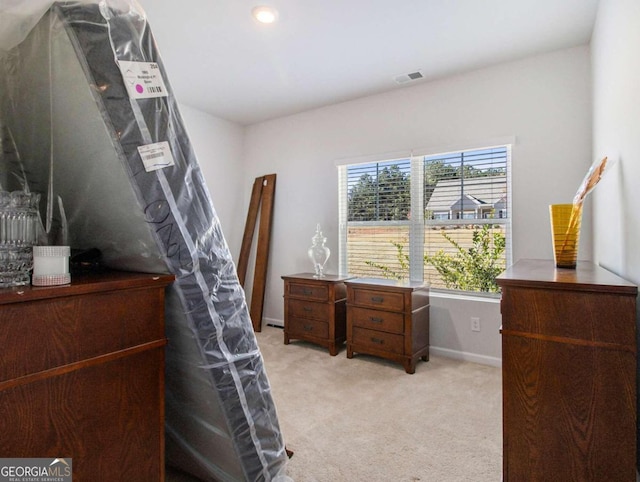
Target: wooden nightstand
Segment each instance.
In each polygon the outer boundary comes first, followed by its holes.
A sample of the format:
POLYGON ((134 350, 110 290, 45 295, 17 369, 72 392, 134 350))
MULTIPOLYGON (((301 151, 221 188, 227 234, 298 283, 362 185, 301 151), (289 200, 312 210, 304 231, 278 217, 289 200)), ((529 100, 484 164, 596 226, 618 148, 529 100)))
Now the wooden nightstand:
POLYGON ((347 357, 352 358, 355 351, 385 358, 402 363, 407 373, 414 374, 416 363, 419 358, 427 362, 429 358, 429 288, 421 283, 405 283, 381 279, 360 278, 346 281, 347 291, 347 357))
POLYGON ((308 341, 328 348, 331 355, 335 356, 346 338, 345 304, 346 298, 346 290, 344 282, 349 276, 327 275, 323 278, 319 279, 314 278, 312 273, 301 273, 281 277, 284 281, 284 344, 289 344, 290 340, 296 339, 308 341))

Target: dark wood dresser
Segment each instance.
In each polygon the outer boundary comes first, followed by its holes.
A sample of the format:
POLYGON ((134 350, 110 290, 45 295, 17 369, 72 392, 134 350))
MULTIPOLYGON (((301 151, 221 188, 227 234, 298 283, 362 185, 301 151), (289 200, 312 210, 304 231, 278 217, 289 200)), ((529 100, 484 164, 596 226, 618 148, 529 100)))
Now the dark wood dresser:
POLYGON ((281 277, 284 281, 284 344, 289 344, 290 340, 298 339, 314 343, 328 348, 330 355, 335 356, 346 339, 346 316, 345 312, 346 290, 344 282, 349 276, 327 275, 322 278, 316 279, 312 273, 301 273, 281 277))
POLYGON ((352 358, 355 351, 389 359, 401 363, 407 373, 414 374, 418 358, 428 362, 429 356, 429 288, 421 283, 406 283, 382 279, 358 278, 346 281, 347 291, 347 357, 352 358))
POLYGON ((164 349, 166 343, 164 325, 164 291, 174 276, 112 272, 91 275, 72 275, 71 285, 50 287, 25 287, 0 289, 0 453, 0 457, 72 458, 73 480, 84 481, 164 481, 164 349))
POLYGON ((544 480, 583 481, 635 481, 636 447, 636 286, 591 263, 579 262, 576 269, 557 269, 553 261, 521 260, 497 278, 502 290, 503 436, 503 481, 544 480))

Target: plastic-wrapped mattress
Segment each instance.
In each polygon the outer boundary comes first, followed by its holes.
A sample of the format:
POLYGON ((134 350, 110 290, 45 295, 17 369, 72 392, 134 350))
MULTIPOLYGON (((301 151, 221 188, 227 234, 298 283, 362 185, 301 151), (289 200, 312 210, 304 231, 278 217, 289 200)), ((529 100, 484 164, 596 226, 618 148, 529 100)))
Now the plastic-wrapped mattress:
POLYGON ((54 3, 17 45, 1 53, 2 122, 10 130, 23 163, 30 189, 44 194, 53 186, 53 195, 62 199, 69 229, 69 244, 76 249, 99 248, 106 266, 124 270, 173 273, 177 278, 167 294, 166 461, 205 480, 276 480, 285 474, 286 456, 270 388, 234 266, 143 10, 131 0, 54 3))

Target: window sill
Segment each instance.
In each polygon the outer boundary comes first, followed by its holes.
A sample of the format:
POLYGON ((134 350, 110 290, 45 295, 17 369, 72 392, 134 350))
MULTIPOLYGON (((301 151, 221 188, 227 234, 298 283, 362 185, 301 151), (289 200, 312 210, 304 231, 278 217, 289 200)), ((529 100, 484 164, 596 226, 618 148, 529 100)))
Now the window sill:
POLYGON ((430 292, 430 297, 446 299, 454 299, 468 301, 491 303, 495 304, 501 301, 501 293, 492 293, 466 292, 462 291, 458 292, 453 292, 449 290, 431 289, 430 292))

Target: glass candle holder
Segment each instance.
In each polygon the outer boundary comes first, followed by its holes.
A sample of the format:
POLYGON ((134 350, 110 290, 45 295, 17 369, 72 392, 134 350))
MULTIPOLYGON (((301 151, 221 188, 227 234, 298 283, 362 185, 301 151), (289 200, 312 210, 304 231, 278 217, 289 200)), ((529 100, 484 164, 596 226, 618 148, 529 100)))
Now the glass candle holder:
POLYGON ((69 269, 70 246, 33 246, 33 269, 32 284, 35 286, 48 286, 68 284, 71 280, 69 269))

